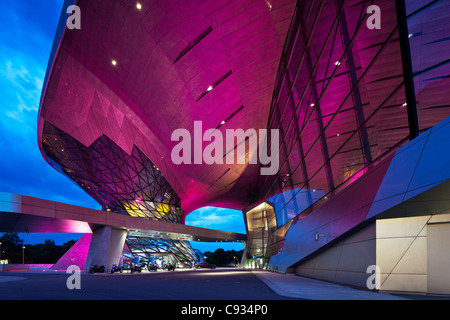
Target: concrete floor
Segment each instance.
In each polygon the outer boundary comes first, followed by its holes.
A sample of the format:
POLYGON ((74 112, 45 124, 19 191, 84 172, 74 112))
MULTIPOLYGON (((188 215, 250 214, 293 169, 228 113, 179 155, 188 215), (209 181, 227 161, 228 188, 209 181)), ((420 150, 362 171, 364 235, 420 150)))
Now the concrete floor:
POLYGON ((136 273, 94 274, 80 274, 80 289, 68 290, 67 281, 70 275, 63 272, 6 272, 0 273, 0 300, 100 300, 288 300, 297 298, 284 297, 277 294, 254 274, 248 270, 225 268, 218 268, 214 270, 205 269, 197 270, 177 270, 173 272, 164 271, 136 273))
POLYGON ((151 300, 258 300, 262 301, 273 300, 401 300, 450 299, 450 297, 438 297, 414 295, 403 295, 373 292, 306 278, 293 275, 284 275, 267 271, 256 271, 226 268, 218 268, 214 270, 183 270, 179 269, 174 272, 161 271, 155 272, 112 274, 81 274, 80 281, 81 289, 68 290, 67 280, 70 275, 62 272, 6 272, 0 273, 0 300, 151 300))

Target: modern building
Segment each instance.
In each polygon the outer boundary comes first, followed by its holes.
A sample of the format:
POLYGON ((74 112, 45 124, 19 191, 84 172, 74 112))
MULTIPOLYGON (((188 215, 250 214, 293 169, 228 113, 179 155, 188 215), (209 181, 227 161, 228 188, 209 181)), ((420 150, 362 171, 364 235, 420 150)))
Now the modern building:
MULTIPOLYGON (((450 294, 450 276, 444 274, 450 265, 447 243, 450 235, 449 150, 450 92, 450 3, 444 0, 426 1, 274 0, 138 1, 134 0, 106 1, 65 1, 46 75, 38 120, 38 142, 43 156, 50 165, 73 181, 101 204, 103 211, 184 225, 186 215, 202 206, 216 206, 241 210, 248 230, 243 265, 297 274, 324 280, 366 288, 372 265, 379 271, 375 290, 450 294), (173 151, 181 142, 172 136, 180 129, 194 136, 192 152, 183 149, 184 164, 173 161, 173 151), (261 158, 263 145, 275 152, 278 168, 275 174, 261 174, 269 163, 261 158), (202 159, 211 138, 223 151, 214 150, 213 162, 202 159), (231 141, 217 141, 232 129, 245 132, 231 141), (278 142, 260 134, 278 132, 278 142)), ((174 254, 180 263, 187 265, 198 258, 187 240, 157 242, 149 237, 127 235, 125 240, 111 244, 150 254, 162 247, 174 254)))

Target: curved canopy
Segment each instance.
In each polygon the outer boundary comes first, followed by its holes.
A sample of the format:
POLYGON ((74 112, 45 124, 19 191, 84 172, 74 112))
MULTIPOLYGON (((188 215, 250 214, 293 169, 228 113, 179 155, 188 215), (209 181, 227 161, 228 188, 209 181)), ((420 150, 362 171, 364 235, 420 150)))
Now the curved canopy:
MULTIPOLYGON (((259 169, 259 164, 208 165, 204 164, 176 165, 171 160, 171 150, 178 143, 170 140, 173 130, 183 128, 193 132, 194 121, 202 121, 202 131, 216 127, 224 133, 226 129, 266 129, 275 79, 284 42, 295 5, 293 0, 271 1, 267 0, 205 1, 140 1, 140 9, 136 5, 136 1, 94 1, 80 0, 75 3, 81 10, 81 29, 65 29, 61 37, 56 37, 54 46, 58 49, 50 63, 40 109, 38 135, 39 145, 45 158, 49 161, 42 144, 45 123, 51 124, 88 147, 101 136, 105 135, 130 155, 134 146, 140 149, 161 172, 181 199, 182 209, 187 213, 201 206, 210 205, 241 209, 251 203, 259 169)), ((67 0, 60 20, 65 24, 66 14, 67 0)), ((250 150, 245 157, 250 157, 255 150, 250 150)))

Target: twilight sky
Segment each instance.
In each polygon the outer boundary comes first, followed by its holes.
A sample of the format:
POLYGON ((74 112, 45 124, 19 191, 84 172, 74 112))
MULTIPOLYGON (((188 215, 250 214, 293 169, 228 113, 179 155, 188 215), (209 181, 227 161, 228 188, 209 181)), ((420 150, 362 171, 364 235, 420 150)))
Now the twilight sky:
MULTIPOLYGON (((0 192, 9 192, 97 209, 101 207, 79 187, 48 165, 41 155, 37 143, 37 119, 41 92, 54 35, 64 0, 48 0, 36 2, 35 0, 25 0, 23 1, 3 1, 0 13, 0 176, 0 192)), ((208 207, 200 209, 188 215, 185 224, 220 230, 245 233, 245 228, 241 211, 208 207)), ((58 245, 71 239, 77 239, 82 235, 70 234, 30 234, 25 236, 25 243, 43 242, 44 239, 53 239, 58 245)), ((203 251, 213 251, 217 248, 243 250, 243 244, 213 244, 191 242, 192 246, 203 251)))

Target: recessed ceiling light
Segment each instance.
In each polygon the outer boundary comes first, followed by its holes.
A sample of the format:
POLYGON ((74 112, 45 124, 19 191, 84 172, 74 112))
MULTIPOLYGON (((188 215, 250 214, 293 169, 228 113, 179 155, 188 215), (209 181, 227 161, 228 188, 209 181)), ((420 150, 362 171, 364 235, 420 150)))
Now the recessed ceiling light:
POLYGON ((139 10, 143 9, 142 8, 142 6, 139 2, 136 4, 136 8, 139 10))
POLYGON ((221 125, 225 124, 225 121, 223 121, 222 120, 221 125))
POLYGON ((313 103, 311 103, 310 106, 313 107, 316 105, 313 103))
POLYGON ((116 66, 117 65, 117 61, 113 59, 111 62, 113 66, 116 66))
POLYGON ((335 64, 336 66, 340 66, 341 64, 341 62, 340 61, 336 61, 335 64))
POLYGON ((211 86, 210 85, 207 89, 208 92, 212 90, 214 88, 211 86))

